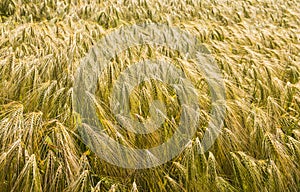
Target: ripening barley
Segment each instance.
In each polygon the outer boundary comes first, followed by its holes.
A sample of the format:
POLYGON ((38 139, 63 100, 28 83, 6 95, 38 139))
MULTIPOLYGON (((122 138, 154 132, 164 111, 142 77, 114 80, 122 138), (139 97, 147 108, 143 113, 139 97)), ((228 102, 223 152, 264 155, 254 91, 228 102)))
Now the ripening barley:
MULTIPOLYGON (((299 0, 269 0, 228 1, 190 0, 111 0, 0 0, 0 191, 190 191, 262 191, 267 192, 288 191, 295 192, 300 191, 300 26, 299 0), (162 58, 173 64, 189 79, 197 89, 200 118, 196 133, 187 145, 184 151, 170 161, 157 167, 139 170, 123 169, 108 163, 96 155, 83 141, 76 126, 82 119, 74 112, 73 105, 74 78, 82 60, 93 46, 106 35, 123 26, 152 22, 176 26, 193 34, 212 54, 224 77, 226 97, 226 115, 222 132, 208 152, 203 152, 204 148, 200 142, 210 119, 211 101, 208 85, 201 71, 195 69, 195 61, 186 59, 180 52, 164 46, 150 45, 133 46, 114 56, 99 79, 89 79, 98 82, 95 94, 89 94, 89 99, 94 103, 98 117, 108 135, 125 146, 140 148, 148 148, 162 144, 172 136, 179 124, 181 112, 179 99, 174 88, 157 79, 141 83, 130 92, 125 86, 117 96, 130 104, 128 108, 133 119, 154 126, 148 117, 154 114, 156 119, 165 118, 159 130, 148 134, 137 135, 133 132, 135 128, 126 123, 127 117, 122 116, 127 127, 115 125, 117 121, 110 108, 111 93, 115 82, 122 73, 134 63, 149 59, 162 58), (151 112, 151 102, 161 100, 166 106, 151 112), (131 95, 127 99, 122 95, 131 95)), ((121 155, 122 149, 107 145, 105 149, 121 155)), ((149 162, 156 158, 148 154, 149 162)), ((163 69, 157 69, 158 73, 164 73, 163 69)), ((187 109, 181 113, 190 113, 187 109)), ((90 133, 94 134, 93 129, 89 129, 90 133)), ((128 71, 132 77, 134 72, 128 71)), ((124 154, 124 159, 130 159, 124 154)))

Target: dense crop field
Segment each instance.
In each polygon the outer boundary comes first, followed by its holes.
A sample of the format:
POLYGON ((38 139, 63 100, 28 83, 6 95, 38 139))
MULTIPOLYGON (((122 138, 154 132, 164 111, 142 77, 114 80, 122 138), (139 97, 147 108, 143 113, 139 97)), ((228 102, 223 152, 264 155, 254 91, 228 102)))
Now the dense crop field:
POLYGON ((218 1, 200 0, 115 0, 109 1, 93 0, 0 0, 0 191, 175 191, 254 191, 261 192, 300 191, 300 6, 300 0, 222 0, 218 1), (202 107, 201 114, 201 122, 198 126, 197 133, 190 141, 183 152, 165 164, 147 169, 127 169, 112 165, 96 155, 82 140, 76 126, 78 118, 72 106, 73 99, 74 77, 82 59, 102 37, 123 26, 150 22, 176 26, 194 35, 210 51, 222 73, 225 84, 226 98, 226 115, 221 133, 212 147, 204 153, 200 142, 204 134, 206 125, 210 117, 210 96, 207 85, 201 75, 193 70, 193 61, 186 60, 178 53, 165 47, 158 47, 147 45, 130 48, 111 60, 110 66, 103 78, 99 80, 95 102, 100 120, 111 137, 129 145, 144 148, 160 144, 170 137, 178 120, 179 107, 173 90, 163 83, 152 81, 136 87, 131 97, 131 115, 144 120, 148 114, 148 102, 158 99, 163 101, 166 105, 168 120, 163 131, 159 131, 152 134, 137 136, 131 132, 121 131, 113 126, 114 119, 108 108, 110 90, 118 75, 132 63, 143 59, 159 57, 168 59, 183 69, 199 91, 199 103, 202 107))

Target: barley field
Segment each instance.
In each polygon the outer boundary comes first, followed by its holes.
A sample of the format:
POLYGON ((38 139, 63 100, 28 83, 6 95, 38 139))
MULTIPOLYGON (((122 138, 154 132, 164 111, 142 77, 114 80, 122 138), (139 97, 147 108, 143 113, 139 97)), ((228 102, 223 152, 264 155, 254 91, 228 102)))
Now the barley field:
POLYGON ((114 0, 110 1, 98 0, 0 0, 0 191, 69 191, 73 192, 82 191, 127 191, 204 192, 208 191, 265 192, 300 192, 300 0, 153 0, 114 0), (222 73, 225 85, 226 101, 226 114, 223 127, 219 136, 209 150, 204 152, 201 142, 210 114, 211 109, 209 88, 202 75, 193 69, 193 61, 184 59, 179 53, 166 47, 158 47, 147 45, 132 47, 113 58, 105 74, 98 82, 95 101, 98 116, 108 134, 116 140, 129 146, 140 148, 146 148, 163 143, 174 131, 179 120, 178 113, 180 107, 176 101, 176 94, 168 85, 155 81, 147 82, 136 87, 130 97, 131 114, 142 121, 148 116, 149 102, 158 99, 165 103, 167 119, 163 129, 152 134, 138 135, 124 130, 116 129, 112 124, 116 121, 108 107, 112 86, 122 71, 132 63, 149 58, 161 57, 171 61, 182 70, 195 85, 199 94, 198 102, 201 107, 200 121, 196 133, 181 153, 166 163, 155 167, 144 169, 127 169, 110 164, 97 155, 94 150, 84 143, 77 129, 78 117, 73 108, 73 96, 75 74, 82 60, 93 46, 106 35, 123 26, 128 26, 139 23, 160 23, 170 26, 175 26, 194 35, 210 52, 222 73))

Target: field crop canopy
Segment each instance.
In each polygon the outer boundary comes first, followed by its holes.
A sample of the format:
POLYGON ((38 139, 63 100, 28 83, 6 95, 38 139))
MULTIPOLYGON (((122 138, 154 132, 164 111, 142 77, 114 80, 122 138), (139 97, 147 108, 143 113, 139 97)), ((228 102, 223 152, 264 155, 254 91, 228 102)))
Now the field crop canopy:
MULTIPOLYGON (((200 111, 196 89, 191 82, 184 77, 184 73, 175 67, 165 61, 155 61, 147 60, 130 65, 125 71, 120 74, 112 89, 110 107, 112 112, 121 126, 126 129, 137 134, 144 134, 153 132, 153 128, 164 123, 156 118, 153 122, 144 124, 132 119, 130 115, 129 96, 135 87, 145 81, 153 79, 169 84, 176 90, 176 94, 182 108, 179 125, 172 137, 162 144, 158 146, 147 149, 134 149, 130 147, 122 145, 110 138, 105 134, 103 126, 100 122, 96 113, 93 93, 95 93, 96 85, 98 77, 103 71, 109 69, 108 63, 114 56, 130 47, 146 44, 152 44, 162 46, 166 46, 177 51, 189 59, 197 60, 196 70, 203 71, 211 91, 212 103, 212 115, 211 120, 208 124, 208 129, 204 136, 203 140, 204 152, 208 150, 211 146, 220 132, 222 127, 225 114, 225 88, 221 73, 218 68, 213 59, 205 47, 201 46, 195 37, 177 28, 172 28, 166 25, 147 24, 121 28, 104 37, 90 52, 83 61, 79 69, 75 83, 74 96, 75 102, 74 109, 80 113, 80 132, 86 144, 90 146, 92 150, 102 158, 111 163, 126 168, 147 168, 157 166, 167 162, 180 153, 195 133, 198 122, 200 111)), ((161 112, 165 119, 167 115, 160 110, 161 103, 149 110, 153 112, 150 117, 154 117, 155 111, 161 112)))
POLYGON ((219 192, 300 192, 300 186, 300 4, 299 0, 62 0, 0 0, 0 191, 51 192, 61 191, 70 192, 130 191, 219 192))

